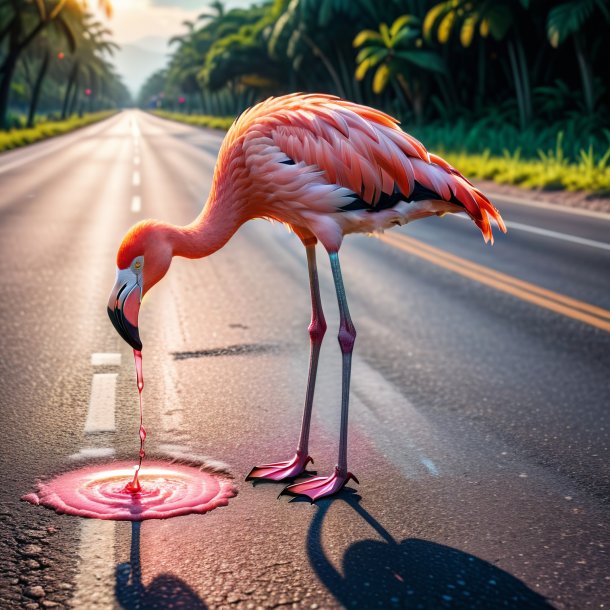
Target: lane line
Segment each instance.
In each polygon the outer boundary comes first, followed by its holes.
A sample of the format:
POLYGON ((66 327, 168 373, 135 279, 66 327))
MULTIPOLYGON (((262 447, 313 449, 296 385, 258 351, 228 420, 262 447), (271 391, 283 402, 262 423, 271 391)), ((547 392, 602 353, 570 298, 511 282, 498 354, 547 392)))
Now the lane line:
POLYGON ((604 309, 540 287, 530 283, 472 262, 404 235, 386 233, 379 236, 380 240, 407 253, 411 254, 463 276, 554 312, 558 313, 600 329, 610 332, 610 311, 604 309))
POLYGON ((593 315, 610 320, 610 311, 547 289, 493 269, 473 262, 435 247, 403 234, 390 234, 389 238, 397 238, 413 248, 425 250, 432 255, 478 273, 500 280, 504 283, 523 289, 593 315))
POLYGON ((141 210, 141 197, 137 195, 136 195, 132 197, 131 204, 131 212, 135 213, 139 213, 141 210))
POLYGON ((87 447, 79 450, 79 452, 70 455, 69 458, 74 460, 83 459, 95 458, 108 457, 112 457, 115 453, 115 449, 110 447, 87 447))
POLYGON ((121 353, 93 353, 91 357, 91 364, 94 366, 121 366, 121 353))
MULTIPOLYGON (((103 120, 71 132, 63 134, 54 138, 56 145, 46 145, 51 143, 47 140, 39 141, 25 147, 20 147, 12 151, 7 151, 7 154, 23 152, 28 152, 30 153, 5 165, 0 165, 0 174, 11 170, 36 160, 53 153, 58 150, 63 149, 69 144, 74 145, 73 140, 79 141, 85 139, 102 130, 94 128, 103 126, 112 119, 119 119, 120 113, 103 120), (40 149, 27 151, 28 147, 40 145, 40 149), (64 138, 67 138, 67 142, 64 138)), ((2 157, 0 157, 0 163, 2 163, 2 157)))
MULTIPOLYGON (((541 228, 531 225, 510 221, 505 221, 507 228, 519 230, 577 244, 584 245, 600 249, 610 251, 610 243, 602 242, 569 234, 541 228)), ((463 214, 454 214, 449 217, 461 220, 470 221, 470 218, 463 214)))
POLYGON ((564 241, 592 247, 604 250, 610 251, 610 244, 598 241, 580 237, 574 235, 562 233, 516 222, 510 221, 506 223, 506 227, 545 236, 564 241))
POLYGON ((563 213, 588 217, 606 220, 610 220, 610 213, 605 212, 574 207, 558 204, 553 204, 521 197, 504 195, 503 194, 486 191, 486 194, 492 202, 497 201, 501 201, 512 204, 556 211, 563 213))
POLYGON ((87 417, 85 424, 85 434, 101 432, 111 432, 115 430, 115 401, 117 374, 113 373, 95 373, 92 378, 91 391, 87 417))
POLYGON ((133 186, 139 186, 141 182, 141 179, 139 171, 137 171, 137 170, 133 172, 132 181, 133 186))
POLYGON ((108 520, 90 519, 81 519, 81 533, 78 553, 80 560, 75 580, 75 593, 69 605, 76 609, 88 608, 93 610, 113 608, 116 604, 115 595, 115 555, 114 551, 116 522, 108 520))

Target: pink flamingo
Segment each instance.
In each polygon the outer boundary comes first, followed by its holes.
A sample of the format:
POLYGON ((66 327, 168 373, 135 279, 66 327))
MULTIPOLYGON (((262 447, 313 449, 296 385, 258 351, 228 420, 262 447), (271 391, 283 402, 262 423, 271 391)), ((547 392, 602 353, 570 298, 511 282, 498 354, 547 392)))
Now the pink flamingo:
POLYGON ((207 256, 222 248, 243 223, 257 217, 283 222, 303 241, 307 256, 312 305, 309 373, 300 437, 293 458, 253 468, 246 479, 286 480, 301 474, 312 459, 307 452, 319 352, 326 328, 318 283, 315 246, 319 240, 329 254, 340 314, 339 342, 342 354, 342 398, 338 463, 331 475, 312 477, 285 487, 285 492, 314 500, 338 492, 353 477, 347 466, 348 414, 351 361, 356 332, 349 313, 338 256, 343 237, 348 233, 378 231, 425 217, 465 211, 480 229, 486 242, 493 239, 489 219, 493 218, 502 231, 507 232, 501 216, 485 196, 443 159, 427 152, 422 144, 399 128, 396 120, 380 111, 326 95, 293 94, 264 101, 243 113, 229 130, 221 146, 209 197, 199 216, 191 224, 181 227, 150 219, 137 224, 125 236, 117 254, 117 279, 108 303, 109 316, 119 333, 134 349, 141 349, 137 323, 141 297, 167 273, 173 255, 195 259, 207 256))

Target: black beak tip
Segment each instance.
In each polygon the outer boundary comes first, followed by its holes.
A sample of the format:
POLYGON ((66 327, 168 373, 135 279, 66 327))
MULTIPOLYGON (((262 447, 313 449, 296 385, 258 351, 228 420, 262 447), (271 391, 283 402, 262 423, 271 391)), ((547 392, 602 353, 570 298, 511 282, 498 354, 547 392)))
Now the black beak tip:
POLYGON ((122 338, 134 349, 138 351, 142 351, 142 344, 139 335, 138 327, 129 323, 119 310, 112 310, 109 306, 107 310, 109 317, 114 327, 122 338))

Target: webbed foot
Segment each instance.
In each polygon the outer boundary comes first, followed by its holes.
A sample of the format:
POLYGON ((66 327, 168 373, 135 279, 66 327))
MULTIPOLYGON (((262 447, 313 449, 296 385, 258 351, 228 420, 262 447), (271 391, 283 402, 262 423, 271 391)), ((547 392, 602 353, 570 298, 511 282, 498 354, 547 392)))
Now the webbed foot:
POLYGON ((313 459, 309 456, 302 452, 297 450, 296 454, 292 459, 275 463, 265 464, 260 466, 254 467, 244 480, 268 480, 279 481, 296 477, 304 472, 306 467, 309 462, 313 463, 313 459))
POLYGON ((336 493, 342 489, 351 478, 359 484, 357 479, 351 472, 341 471, 337 465, 332 475, 326 477, 322 476, 310 478, 304 481, 288 485, 279 495, 288 494, 296 496, 306 496, 313 502, 321 498, 329 496, 336 493))

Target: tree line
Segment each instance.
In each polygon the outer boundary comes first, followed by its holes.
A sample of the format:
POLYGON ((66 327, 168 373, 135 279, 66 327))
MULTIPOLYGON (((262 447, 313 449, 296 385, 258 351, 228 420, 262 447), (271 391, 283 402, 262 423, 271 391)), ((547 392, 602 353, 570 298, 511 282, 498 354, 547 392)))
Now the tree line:
POLYGON ((608 147, 610 27, 610 0, 367 0, 275 0, 252 5, 249 9, 225 10, 222 1, 215 2, 193 22, 185 22, 186 32, 170 40, 171 56, 167 66, 151 76, 140 91, 139 103, 143 106, 216 115, 234 115, 259 99, 292 91, 323 91, 382 108, 414 127, 432 122, 487 121, 488 126, 508 124, 521 131, 551 125, 569 124, 568 130, 581 140, 588 136, 608 147))
MULTIPOLYGON (((0 127, 6 129, 22 125, 17 115, 25 113, 27 126, 33 126, 37 112, 53 113, 55 118, 64 119, 76 112, 113 108, 129 102, 130 95, 110 61, 112 54, 118 47, 110 40, 111 32, 90 13, 83 0, 0 0, 0 127)), ((109 17, 112 10, 109 0, 100 0, 100 6, 109 17)))

